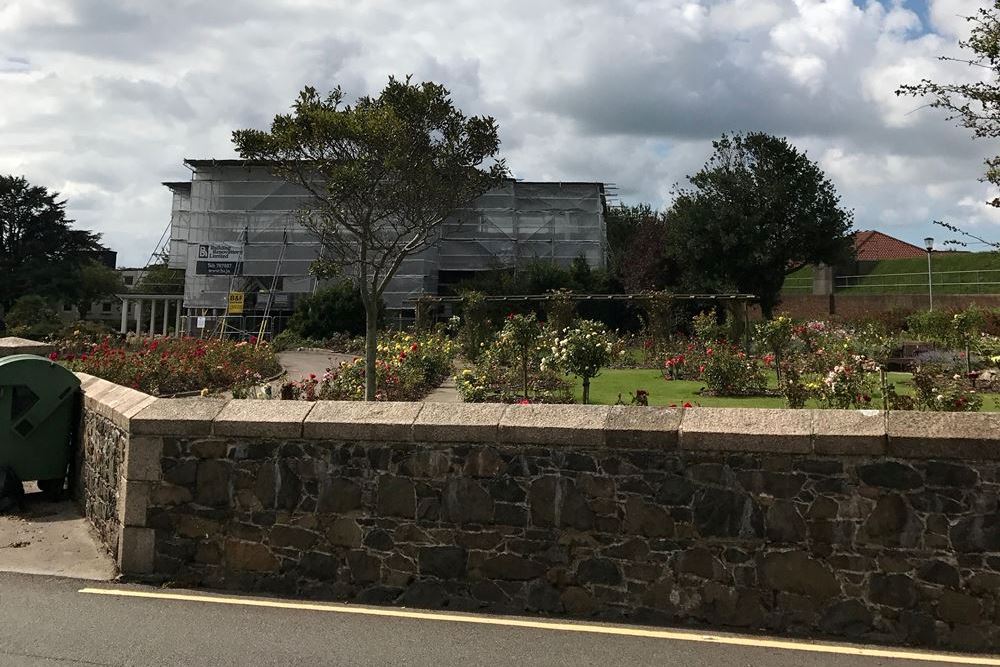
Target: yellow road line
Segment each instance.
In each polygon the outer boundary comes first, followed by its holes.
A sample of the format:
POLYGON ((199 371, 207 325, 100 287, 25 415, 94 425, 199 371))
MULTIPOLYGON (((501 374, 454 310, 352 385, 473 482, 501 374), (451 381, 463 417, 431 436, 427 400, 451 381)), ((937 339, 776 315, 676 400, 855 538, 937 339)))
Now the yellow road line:
POLYGON ((832 654, 968 665, 983 665, 1000 666, 1000 658, 946 654, 916 651, 903 651, 857 646, 803 642, 732 635, 714 635, 673 630, 661 630, 630 627, 520 619, 498 616, 486 616, 386 608, 375 608, 333 604, 324 604, 205 595, 201 595, 120 589, 82 588, 78 593, 123 597, 141 598, 256 607, 300 610, 433 621, 513 627, 557 631, 637 637, 832 654))

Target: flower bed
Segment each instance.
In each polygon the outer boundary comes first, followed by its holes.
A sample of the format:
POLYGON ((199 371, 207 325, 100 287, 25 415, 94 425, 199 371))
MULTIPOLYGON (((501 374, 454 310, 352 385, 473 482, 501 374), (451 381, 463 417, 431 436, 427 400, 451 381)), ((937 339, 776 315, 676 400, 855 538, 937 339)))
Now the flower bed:
POLYGON ((49 358, 61 362, 74 372, 83 372, 154 395, 168 395, 205 390, 218 391, 245 389, 279 373, 281 368, 272 348, 266 344, 190 338, 138 338, 116 339, 106 337, 98 342, 72 340, 60 342, 49 358))
MULTIPOLYGON (((376 365, 376 401, 408 401, 419 400, 438 386, 452 371, 456 348, 453 342, 441 334, 414 334, 402 332, 388 335, 379 343, 376 365)), ((281 389, 280 396, 286 400, 364 400, 365 360, 360 358, 328 370, 322 378, 310 377, 297 382, 286 383, 281 389)))

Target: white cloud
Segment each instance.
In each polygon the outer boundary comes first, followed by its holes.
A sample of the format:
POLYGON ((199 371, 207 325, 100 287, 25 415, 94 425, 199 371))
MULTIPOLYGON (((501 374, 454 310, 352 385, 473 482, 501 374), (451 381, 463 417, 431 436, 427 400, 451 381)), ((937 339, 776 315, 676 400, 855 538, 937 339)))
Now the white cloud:
POLYGON ((128 264, 143 263, 169 219, 170 196, 159 181, 186 178, 182 157, 232 157, 229 133, 237 127, 260 126, 288 107, 301 85, 343 86, 350 96, 378 91, 389 73, 445 82, 464 111, 497 116, 509 165, 518 177, 533 179, 592 179, 618 183, 624 201, 668 202, 674 185, 703 164, 712 140, 723 131, 759 129, 785 135, 822 163, 862 228, 884 226, 908 239, 921 238, 932 217, 989 228, 1000 220, 983 202, 991 193, 978 179, 984 156, 999 150, 946 123, 942 114, 893 93, 899 84, 928 76, 945 81, 970 76, 968 69, 937 61, 969 27, 959 16, 974 10, 975 1, 933 0, 929 7, 930 27, 899 1, 869 1, 862 7, 849 0, 562 0, 484 4, 476 0, 412 3, 303 0, 280 3, 258 0, 229 3, 90 0, 86 3, 8 0, 0 9, 0 171, 23 174, 68 196, 71 216, 100 231, 128 264))

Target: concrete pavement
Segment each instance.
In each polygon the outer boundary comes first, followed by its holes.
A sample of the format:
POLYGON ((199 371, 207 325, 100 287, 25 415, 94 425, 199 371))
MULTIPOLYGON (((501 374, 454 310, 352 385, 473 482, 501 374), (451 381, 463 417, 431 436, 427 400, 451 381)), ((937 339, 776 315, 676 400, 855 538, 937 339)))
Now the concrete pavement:
POLYGON ((0 571, 52 575, 85 579, 113 579, 116 575, 114 562, 98 541, 89 522, 81 516, 80 510, 70 499, 57 502, 46 501, 33 483, 27 485, 23 511, 14 514, 0 515, 0 571))
POLYGON ((320 379, 328 369, 337 367, 342 363, 351 361, 357 358, 357 355, 311 350, 296 350, 278 353, 278 361, 287 374, 283 381, 299 381, 308 377, 311 373, 320 379))
POLYGON ((1000 665, 1000 659, 980 659, 902 652, 892 649, 873 649, 870 655, 850 655, 866 649, 842 645, 797 644, 783 640, 708 634, 695 631, 667 631, 618 625, 580 624, 545 620, 289 601, 98 583, 90 584, 64 579, 0 573, 0 664, 38 666, 73 664, 104 665, 561 665, 609 665, 819 667, 823 666, 870 667, 885 665, 928 667, 950 664, 1000 665))

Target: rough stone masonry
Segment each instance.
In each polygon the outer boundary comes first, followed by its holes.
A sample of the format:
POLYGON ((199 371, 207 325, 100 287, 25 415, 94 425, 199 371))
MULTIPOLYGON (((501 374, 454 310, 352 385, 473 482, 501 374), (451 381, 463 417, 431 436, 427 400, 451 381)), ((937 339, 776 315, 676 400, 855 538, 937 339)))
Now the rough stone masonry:
POLYGON ((725 409, 676 410, 626 407, 180 400, 158 399, 130 419, 130 457, 147 462, 129 487, 126 528, 133 536, 127 573, 187 585, 406 606, 564 615, 667 625, 687 623, 976 650, 1000 648, 1000 415, 725 409))

